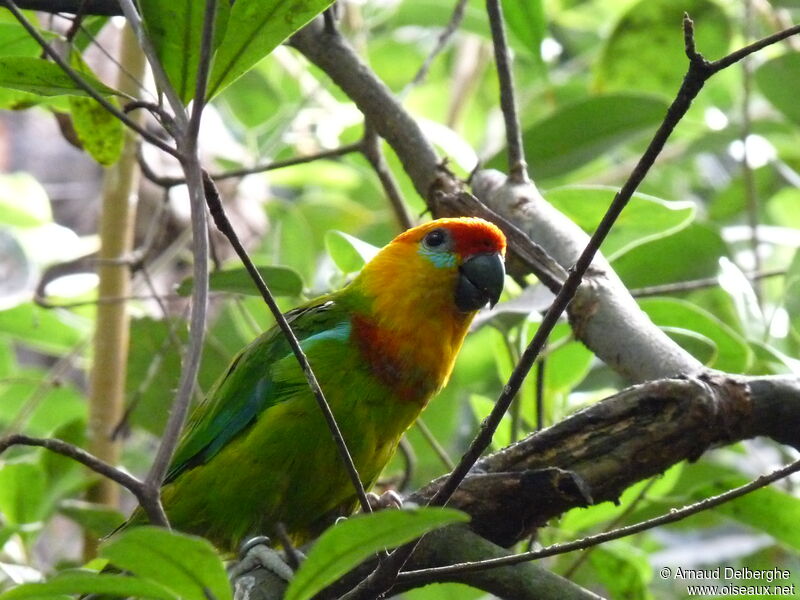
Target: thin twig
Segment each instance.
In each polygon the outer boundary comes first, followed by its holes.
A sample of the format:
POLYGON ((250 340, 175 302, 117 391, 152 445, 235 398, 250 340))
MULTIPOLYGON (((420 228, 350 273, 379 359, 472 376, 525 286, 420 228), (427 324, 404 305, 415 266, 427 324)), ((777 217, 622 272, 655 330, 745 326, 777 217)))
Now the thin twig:
MULTIPOLYGON (((511 423, 510 442, 513 443, 519 440, 522 427, 522 403, 523 399, 522 394, 518 394, 512 403, 509 410, 511 423)), ((505 348, 511 364, 515 364, 519 358, 519 354, 522 350, 519 346, 524 345, 522 332, 524 328, 518 327, 513 340, 508 340, 509 336, 503 336, 505 348)))
MULTIPOLYGON (((179 132, 186 133, 189 119, 184 106, 176 91, 169 80, 161 62, 146 31, 141 18, 132 0, 117 0, 128 23, 135 33, 150 66, 155 81, 160 91, 166 97, 173 112, 177 128, 171 127, 171 123, 167 121, 162 123, 180 146, 181 142, 179 132), (177 131, 170 131, 170 129, 177 129, 177 131)), ((175 157, 180 160, 185 157, 179 155, 175 157)))
POLYGON ((279 540, 283 548, 287 560, 287 564, 295 571, 300 567, 301 561, 300 555, 290 539, 285 526, 283 522, 277 522, 274 527, 275 533, 279 540))
POLYGON ((44 378, 36 378, 34 390, 28 395, 20 409, 16 411, 14 418, 4 429, 3 435, 10 435, 23 429, 33 413, 38 408, 48 392, 52 391, 68 374, 69 370, 74 367, 75 360, 82 355, 89 343, 89 339, 83 339, 76 344, 64 355, 57 360, 48 371, 44 378))
POLYGON ((448 470, 452 470, 456 465, 445 449, 439 442, 428 427, 422 417, 418 417, 415 423, 415 425, 442 463, 448 470))
POLYGON ((86 27, 81 22, 79 26, 80 33, 88 38, 93 46, 110 62, 117 68, 120 73, 125 75, 131 85, 138 88, 137 96, 141 97, 144 94, 153 95, 136 76, 129 71, 126 66, 120 63, 112 53, 108 51, 86 27))
MULTIPOLYGON (((638 298, 679 293, 720 286, 719 276, 698 279, 643 287, 630 290, 631 295, 638 298)), ((746 274, 747 278, 752 281, 767 278, 786 275, 787 271, 784 267, 783 269, 774 269, 757 272, 751 272, 746 274)))
POLYGON ((536 431, 541 431, 545 425, 544 405, 545 385, 545 374, 547 361, 545 355, 547 351, 547 347, 545 347, 537 362, 537 366, 535 384, 536 427, 536 431))
POLYGON ((371 506, 367 498, 365 490, 343 436, 319 383, 297 338, 277 304, 271 292, 243 246, 225 213, 216 187, 207 172, 204 177, 208 209, 218 229, 226 236, 256 285, 269 308, 303 371, 309 386, 325 419, 357 496, 363 512, 367 513, 371 512, 371 506))
POLYGON ((103 95, 98 92, 52 48, 36 29, 20 11, 13 0, 0 0, 1 4, 5 5, 32 38, 41 46, 43 50, 62 70, 72 80, 84 91, 107 111, 131 129, 139 134, 143 139, 167 153, 175 157, 179 157, 178 151, 137 123, 108 101, 103 95))
MULTIPOLYGON (((757 272, 761 271, 762 263, 759 251, 758 226, 759 220, 759 203, 753 170, 750 164, 749 137, 752 130, 751 107, 753 79, 753 71, 751 57, 741 60, 742 74, 742 129, 741 133, 742 149, 741 167, 747 208, 746 212, 748 225, 750 230, 750 247, 753 260, 753 269, 757 272)), ((749 42, 752 38, 753 22, 753 0, 744 0, 744 14, 743 33, 745 41, 749 42)), ((759 307, 763 308, 762 286, 759 281, 751 280, 752 285, 759 307)))
POLYGON ((202 114, 206 101, 206 93, 210 71, 213 49, 212 49, 217 0, 206 0, 200 50, 196 78, 196 86, 192 106, 192 111, 185 134, 188 138, 196 140, 198 136, 202 114))
MULTIPOLYGON (((170 82, 154 49, 132 0, 120 0, 120 5, 128 22, 136 34, 150 65, 155 79, 171 106, 175 121, 173 128, 170 123, 164 123, 175 139, 179 150, 178 158, 183 168, 189 192, 194 263, 193 268, 194 284, 192 294, 189 343, 182 367, 179 385, 168 421, 158 449, 146 479, 150 494, 149 500, 154 506, 162 508, 159 490, 167 471, 184 425, 195 387, 202 354, 208 298, 208 237, 203 179, 197 148, 197 135, 203 104, 202 99, 190 119, 176 91, 170 82)), ((200 54, 202 59, 210 60, 215 5, 213 0, 207 0, 200 54)), ((208 65, 200 65, 197 85, 200 90, 205 91, 208 65)))
POLYGON ((413 446, 404 435, 398 445, 398 450, 403 457, 405 466, 402 477, 396 486, 399 492, 403 493, 407 492, 416 472, 417 460, 413 446))
POLYGON ((403 230, 413 227, 414 223, 408 211, 400 189, 387 164, 380 146, 381 140, 372 128, 367 124, 361 148, 363 155, 371 165, 383 187, 390 202, 396 218, 403 230))
POLYGON ((0 439, 0 454, 12 446, 19 445, 42 447, 50 451, 72 459, 82 464, 97 473, 115 482, 129 490, 141 502, 144 496, 144 483, 131 475, 103 461, 79 447, 59 439, 53 438, 37 438, 21 434, 13 434, 0 439))
MULTIPOLYGON (((362 141, 308 155, 296 157, 238 169, 216 173, 208 175, 216 182, 228 179, 244 177, 250 175, 307 163, 322 159, 332 158, 341 156, 362 150, 362 141)), ((152 169, 148 167, 146 173, 143 167, 143 173, 152 182, 162 187, 168 188, 184 184, 186 179, 177 177, 160 177, 152 169)))
POLYGON ((428 55, 413 78, 400 93, 401 97, 405 96, 412 88, 417 86, 422 83, 427 75, 431 65, 436 58, 446 47, 452 37, 459 27, 464 17, 467 0, 458 0, 455 5, 449 21, 438 37, 435 46, 428 55))
POLYGON ((625 537, 660 526, 672 523, 736 499, 800 471, 800 459, 746 484, 719 494, 668 512, 660 516, 627 526, 569 542, 556 544, 541 549, 519 554, 482 561, 468 562, 441 567, 404 572, 398 576, 398 580, 404 583, 440 580, 444 576, 512 565, 578 550, 583 550, 613 540, 625 537))
POLYGON ((487 0, 486 4, 492 35, 496 65, 500 89, 500 101, 505 123, 509 169, 509 179, 515 183, 524 183, 528 181, 528 177, 521 131, 514 95, 514 89, 513 76, 510 64, 510 55, 507 43, 503 18, 503 12, 500 0, 487 0))
POLYGON ((795 35, 800 34, 800 23, 784 30, 761 39, 738 50, 716 61, 710 62, 709 67, 716 73, 740 61, 746 57, 766 47, 795 35))
POLYGON ((202 355, 208 299, 208 231, 206 222, 205 197, 201 169, 195 145, 186 138, 180 148, 188 154, 182 162, 186 173, 190 200, 193 250, 193 285, 188 347, 183 363, 179 385, 168 421, 159 447, 147 478, 148 485, 160 488, 167 471, 186 419, 196 381, 202 355))

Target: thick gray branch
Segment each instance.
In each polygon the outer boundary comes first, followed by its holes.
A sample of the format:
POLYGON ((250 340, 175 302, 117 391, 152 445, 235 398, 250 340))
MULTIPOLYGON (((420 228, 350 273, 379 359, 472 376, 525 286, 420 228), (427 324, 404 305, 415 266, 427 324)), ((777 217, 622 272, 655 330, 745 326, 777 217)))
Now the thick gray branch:
MULTIPOLYGON (((698 372, 703 366, 650 321, 604 258, 598 254, 568 309, 570 322, 577 338, 584 342, 599 358, 629 380, 635 382, 698 372)), ((532 182, 516 184, 497 171, 481 171, 473 178, 473 191, 481 201, 516 225, 547 252, 563 268, 568 269, 574 264, 589 238, 576 224, 545 201, 532 182)))
MULTIPOLYGON (((723 374, 707 373, 696 378, 659 380, 631 387, 511 446, 482 459, 460 487, 449 504, 470 513, 474 530, 499 545, 508 546, 524 538, 541 525, 572 508, 618 499, 624 490, 637 482, 661 473, 683 460, 695 461, 708 449, 763 435, 800 450, 800 380, 794 377, 730 377, 723 374)), ((436 492, 443 478, 433 482, 410 497, 412 501, 423 503, 436 492)))

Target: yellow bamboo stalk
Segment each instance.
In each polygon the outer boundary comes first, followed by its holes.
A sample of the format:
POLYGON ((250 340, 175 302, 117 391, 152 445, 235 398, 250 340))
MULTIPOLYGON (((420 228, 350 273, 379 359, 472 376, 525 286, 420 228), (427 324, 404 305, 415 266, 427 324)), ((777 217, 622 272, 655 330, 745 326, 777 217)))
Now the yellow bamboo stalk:
MULTIPOLYGON (((88 447, 93 454, 112 465, 119 461, 120 445, 111 439, 111 431, 123 414, 129 339, 129 317, 126 302, 98 303, 93 349, 94 358, 90 380, 88 435, 88 447)), ((104 176, 99 232, 101 245, 99 253, 99 297, 127 297, 130 292, 130 269, 124 261, 132 249, 133 234, 139 173, 136 158, 136 135, 129 130, 126 134, 123 152, 118 162, 106 170, 104 176)), ((120 44, 120 61, 122 69, 118 77, 118 89, 133 96, 138 96, 140 92, 135 82, 143 79, 145 61, 135 37, 129 27, 124 27, 120 44)), ((114 483, 104 478, 88 490, 87 497, 90 501, 117 508, 119 504, 119 487, 114 483)), ((87 559, 95 554, 97 541, 87 534, 83 553, 87 559)))

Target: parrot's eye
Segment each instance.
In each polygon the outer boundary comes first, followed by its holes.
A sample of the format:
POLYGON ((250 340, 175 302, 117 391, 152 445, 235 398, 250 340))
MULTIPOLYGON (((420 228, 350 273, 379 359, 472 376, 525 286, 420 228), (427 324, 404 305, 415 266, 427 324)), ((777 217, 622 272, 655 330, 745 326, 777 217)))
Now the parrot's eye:
POLYGON ((443 246, 447 239, 446 233, 443 229, 439 228, 433 230, 426 235, 424 239, 424 242, 427 247, 433 249, 439 248, 443 246))

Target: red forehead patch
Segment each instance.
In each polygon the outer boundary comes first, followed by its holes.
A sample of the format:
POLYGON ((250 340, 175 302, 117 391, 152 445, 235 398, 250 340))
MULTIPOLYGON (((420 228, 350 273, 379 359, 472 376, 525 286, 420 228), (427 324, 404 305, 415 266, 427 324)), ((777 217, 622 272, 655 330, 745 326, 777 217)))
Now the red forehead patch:
POLYGON ((462 217, 458 218, 441 218, 408 230, 395 238, 395 242, 409 242, 416 243, 420 241, 431 231, 438 228, 450 230, 454 243, 454 250, 463 257, 479 253, 496 252, 504 254, 506 246, 506 238, 500 229, 495 225, 483 219, 475 217, 462 217))

